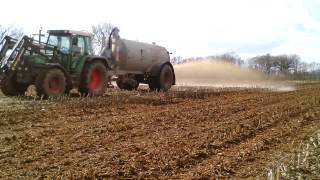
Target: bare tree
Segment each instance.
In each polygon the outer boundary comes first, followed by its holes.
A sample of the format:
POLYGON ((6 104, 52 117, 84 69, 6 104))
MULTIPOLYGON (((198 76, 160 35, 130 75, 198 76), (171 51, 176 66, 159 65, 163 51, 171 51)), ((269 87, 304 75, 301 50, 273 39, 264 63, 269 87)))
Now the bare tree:
POLYGON ((226 53, 225 53, 217 55, 212 55, 207 57, 207 59, 209 59, 221 61, 228 63, 239 65, 239 66, 244 64, 244 61, 240 58, 242 57, 238 56, 235 52, 228 52, 226 53))
POLYGON ((183 57, 179 56, 175 56, 170 59, 170 60, 172 64, 178 64, 183 63, 183 57))
POLYGON ((301 60, 301 59, 298 55, 294 54, 292 54, 288 56, 289 61, 290 59, 291 65, 291 69, 293 69, 294 73, 297 73, 298 69, 298 66, 301 60))
POLYGON ((284 55, 272 56, 269 54, 265 54, 267 55, 258 56, 254 57, 249 60, 249 63, 250 67, 259 71, 263 72, 267 74, 271 74, 271 70, 272 71, 284 74, 284 75, 288 75, 292 73, 297 73, 298 69, 298 66, 300 62, 300 57, 297 55, 293 54, 289 55, 284 55))
POLYGON ((299 64, 300 57, 297 55, 279 55, 274 57, 275 61, 275 65, 280 71, 282 73, 286 75, 292 70, 295 72, 296 72, 298 62, 299 64))
POLYGON ((93 42, 93 48, 96 52, 100 50, 101 50, 102 47, 106 45, 106 39, 107 41, 109 37, 112 30, 115 26, 113 24, 105 22, 106 23, 102 23, 95 25, 92 26, 91 30, 93 42))
POLYGON ((309 68, 308 68, 310 72, 316 72, 318 69, 319 64, 315 62, 313 62, 309 64, 309 68))
POLYGON ((254 57, 249 60, 249 63, 250 67, 259 71, 263 72, 270 75, 272 67, 274 67, 275 62, 274 57, 269 54, 265 54, 267 55, 258 56, 254 57))
POLYGON ((10 36, 14 38, 18 38, 17 39, 23 36, 24 33, 22 28, 18 28, 11 26, 4 26, 0 25, 0 39, 1 39, 6 35, 10 36))

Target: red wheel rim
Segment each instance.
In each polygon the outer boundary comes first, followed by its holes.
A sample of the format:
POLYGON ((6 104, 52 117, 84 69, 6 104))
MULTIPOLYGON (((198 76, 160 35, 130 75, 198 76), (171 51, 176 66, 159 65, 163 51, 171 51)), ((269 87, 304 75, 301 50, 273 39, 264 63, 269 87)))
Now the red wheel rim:
POLYGON ((53 78, 50 80, 49 87, 51 93, 57 93, 59 90, 59 79, 55 77, 56 78, 53 78))
POLYGON ((102 73, 99 69, 94 69, 92 72, 90 82, 90 87, 92 90, 96 90, 100 88, 102 84, 103 80, 102 73))

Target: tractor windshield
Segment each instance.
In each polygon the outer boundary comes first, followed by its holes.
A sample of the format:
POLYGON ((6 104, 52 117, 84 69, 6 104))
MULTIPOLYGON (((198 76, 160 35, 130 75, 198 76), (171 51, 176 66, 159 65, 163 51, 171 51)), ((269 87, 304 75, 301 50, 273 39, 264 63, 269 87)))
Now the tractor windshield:
POLYGON ((48 39, 48 44, 55 46, 62 52, 66 54, 70 52, 71 42, 70 43, 71 39, 70 36, 53 35, 50 35, 48 39))

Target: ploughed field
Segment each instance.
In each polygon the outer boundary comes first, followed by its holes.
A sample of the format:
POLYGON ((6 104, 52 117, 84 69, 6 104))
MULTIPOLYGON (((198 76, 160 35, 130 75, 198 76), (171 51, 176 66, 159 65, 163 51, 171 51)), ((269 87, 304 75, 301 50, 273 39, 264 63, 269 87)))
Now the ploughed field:
POLYGON ((50 100, 36 100, 31 97, 7 98, 0 94, 0 179, 71 178, 117 178, 121 179, 130 178, 153 178, 173 179, 223 177, 232 177, 241 178, 256 177, 264 174, 273 161, 277 161, 277 154, 288 151, 315 131, 320 129, 320 83, 309 83, 307 84, 297 84, 296 91, 282 92, 275 92, 259 89, 234 88, 218 89, 176 88, 167 93, 154 93, 141 90, 132 92, 109 89, 104 96, 91 98, 83 97, 72 97, 50 100))

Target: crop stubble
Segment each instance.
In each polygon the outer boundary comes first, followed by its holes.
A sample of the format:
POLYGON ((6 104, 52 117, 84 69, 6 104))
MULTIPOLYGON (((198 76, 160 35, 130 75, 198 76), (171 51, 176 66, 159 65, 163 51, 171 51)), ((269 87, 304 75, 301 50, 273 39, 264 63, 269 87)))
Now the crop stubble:
POLYGON ((320 115, 320 84, 313 83, 300 85, 296 91, 286 92, 275 92, 243 89, 239 90, 218 91, 200 90, 181 91, 177 90, 167 93, 154 94, 145 91, 133 92, 120 92, 113 90, 102 97, 86 98, 79 97, 47 101, 36 101, 23 98, 17 99, 19 105, 15 108, 0 107, 0 178, 46 178, 50 177, 75 178, 87 177, 108 178, 171 178, 254 177, 262 173, 274 158, 273 154, 279 151, 285 151, 285 144, 300 141, 310 133, 320 127, 319 119, 320 115))

